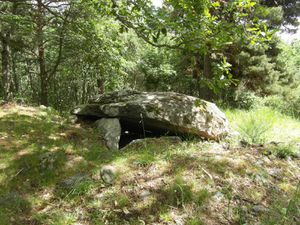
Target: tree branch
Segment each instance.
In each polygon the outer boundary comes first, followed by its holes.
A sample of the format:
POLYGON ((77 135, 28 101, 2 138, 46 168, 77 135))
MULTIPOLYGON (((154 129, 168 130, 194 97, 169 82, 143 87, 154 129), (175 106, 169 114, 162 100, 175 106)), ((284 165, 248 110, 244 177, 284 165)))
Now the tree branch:
POLYGON ((117 13, 116 8, 118 7, 116 2, 115 0, 111 0, 112 2, 112 12, 116 19, 119 21, 128 28, 130 28, 134 30, 138 37, 142 39, 147 43, 155 47, 163 47, 173 49, 179 49, 184 50, 183 46, 182 48, 181 46, 187 43, 189 42, 181 42, 177 44, 173 45, 165 44, 158 44, 153 42, 141 31, 140 30, 138 26, 136 26, 131 22, 127 20, 125 16, 122 16, 117 13))
POLYGON ((52 77, 54 76, 57 70, 62 58, 62 54, 64 39, 64 33, 66 25, 68 21, 69 14, 68 12, 65 18, 64 18, 62 27, 60 33, 59 38, 58 53, 57 58, 52 70, 50 71, 48 71, 47 81, 52 77))

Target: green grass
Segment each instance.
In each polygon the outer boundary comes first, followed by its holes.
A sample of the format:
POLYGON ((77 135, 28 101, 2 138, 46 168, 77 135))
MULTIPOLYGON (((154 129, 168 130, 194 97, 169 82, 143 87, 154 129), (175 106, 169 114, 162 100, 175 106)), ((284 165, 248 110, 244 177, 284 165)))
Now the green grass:
MULTIPOLYGON (((228 143, 202 142, 195 139, 175 144, 163 139, 151 139, 122 151, 110 151, 104 147, 103 142, 96 131, 89 127, 81 127, 71 124, 57 114, 54 110, 16 106, 9 109, 0 109, 0 224, 46 224, 130 224, 173 223, 176 218, 180 217, 185 224, 204 224, 208 221, 218 224, 225 217, 233 224, 237 221, 247 221, 253 218, 239 208, 243 203, 241 197, 251 197, 250 189, 261 193, 267 204, 273 199, 281 198, 284 203, 279 206, 281 210, 290 208, 287 215, 297 216, 294 210, 298 200, 292 193, 283 190, 270 197, 268 188, 279 189, 284 183, 294 192, 295 178, 290 174, 300 175, 296 169, 300 166, 297 161, 289 162, 280 158, 293 157, 294 149, 290 143, 296 143, 300 126, 297 120, 284 116, 266 108, 250 111, 231 110, 226 112, 233 126, 238 130, 245 121, 245 118, 258 118, 262 121, 272 121, 272 127, 266 131, 266 142, 273 141, 287 140, 289 144, 265 149, 275 156, 270 167, 288 168, 282 172, 285 178, 277 178, 265 186, 255 183, 254 176, 263 176, 265 180, 271 179, 263 164, 257 165, 252 164, 266 155, 246 147, 237 151, 233 149, 221 149, 228 143), (113 165, 117 171, 116 182, 112 185, 105 185, 98 174, 103 165, 113 165), (216 193, 220 198, 212 218, 210 209, 215 207, 216 193), (241 187, 244 182, 248 184, 247 188, 241 187), (276 129, 281 129, 281 134, 276 133, 276 129), (227 209, 230 200, 230 210, 227 209), (246 153, 248 158, 243 158, 246 153), (295 199, 289 204, 290 199, 295 199)), ((270 216, 273 212, 279 217, 285 214, 272 210, 270 205, 270 216)), ((256 217, 260 222, 264 218, 256 217)))
POLYGON ((262 108, 256 108, 249 111, 241 110, 233 109, 235 110, 225 110, 225 113, 230 122, 232 128, 240 133, 242 139, 244 139, 252 144, 259 144, 273 141, 278 142, 291 142, 300 141, 300 121, 296 119, 286 115, 280 113, 273 110, 269 108, 264 107, 262 108))
POLYGON ((165 195, 167 203, 174 206, 180 206, 182 207, 183 205, 188 203, 192 201, 193 197, 192 185, 186 183, 181 176, 177 176, 172 184, 165 190, 165 195))
POLYGON ((292 194, 290 198, 278 198, 278 196, 275 196, 269 208, 267 214, 263 215, 262 222, 263 225, 275 225, 279 224, 288 225, 294 225, 299 224, 300 218, 300 182, 299 182, 294 193, 292 194))

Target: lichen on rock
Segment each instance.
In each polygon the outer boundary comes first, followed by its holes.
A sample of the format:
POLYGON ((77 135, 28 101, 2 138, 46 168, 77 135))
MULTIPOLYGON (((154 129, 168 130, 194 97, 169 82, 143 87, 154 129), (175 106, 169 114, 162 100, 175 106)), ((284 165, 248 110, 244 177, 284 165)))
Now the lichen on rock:
POLYGON ((209 139, 218 140, 225 136, 229 133, 229 124, 225 116, 214 103, 208 102, 195 97, 173 92, 149 92, 127 91, 121 91, 105 94, 94 100, 90 103, 82 106, 77 107, 73 110, 73 114, 82 117, 113 118, 120 119, 122 130, 131 129, 140 131, 145 130, 162 134, 167 133, 174 135, 191 135, 209 139))

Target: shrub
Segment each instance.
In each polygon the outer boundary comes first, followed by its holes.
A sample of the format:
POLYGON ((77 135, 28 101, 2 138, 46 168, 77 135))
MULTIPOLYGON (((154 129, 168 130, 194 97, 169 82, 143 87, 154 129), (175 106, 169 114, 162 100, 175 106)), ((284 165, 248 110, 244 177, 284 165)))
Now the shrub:
POLYGON ((287 91, 282 95, 274 95, 266 97, 264 101, 264 105, 271 108, 276 110, 284 114, 291 115, 291 116, 300 118, 300 88, 291 91, 287 91))
POLYGON ((248 90, 244 83, 240 83, 233 95, 234 101, 234 106, 239 108, 242 109, 248 110, 254 108, 256 108, 262 105, 263 105, 263 98, 262 98, 258 96, 253 92, 248 90))
POLYGON ((248 110, 255 107, 259 101, 259 97, 258 97, 252 92, 247 91, 245 92, 240 93, 235 96, 235 103, 238 108, 244 109, 248 110))

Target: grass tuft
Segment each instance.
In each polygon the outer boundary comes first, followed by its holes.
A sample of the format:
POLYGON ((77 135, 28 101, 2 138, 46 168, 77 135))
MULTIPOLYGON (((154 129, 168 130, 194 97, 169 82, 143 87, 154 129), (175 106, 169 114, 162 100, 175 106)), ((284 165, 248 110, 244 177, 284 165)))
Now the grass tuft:
POLYGON ((299 156, 299 150, 292 144, 280 144, 280 145, 272 147, 270 150, 272 154, 273 154, 277 157, 283 159, 287 159, 289 157, 294 158, 298 158, 299 156))
POLYGON ((178 206, 182 207, 183 205, 192 201, 193 199, 192 185, 186 183, 181 176, 177 176, 174 181, 165 191, 165 195, 167 203, 174 206, 178 206))

